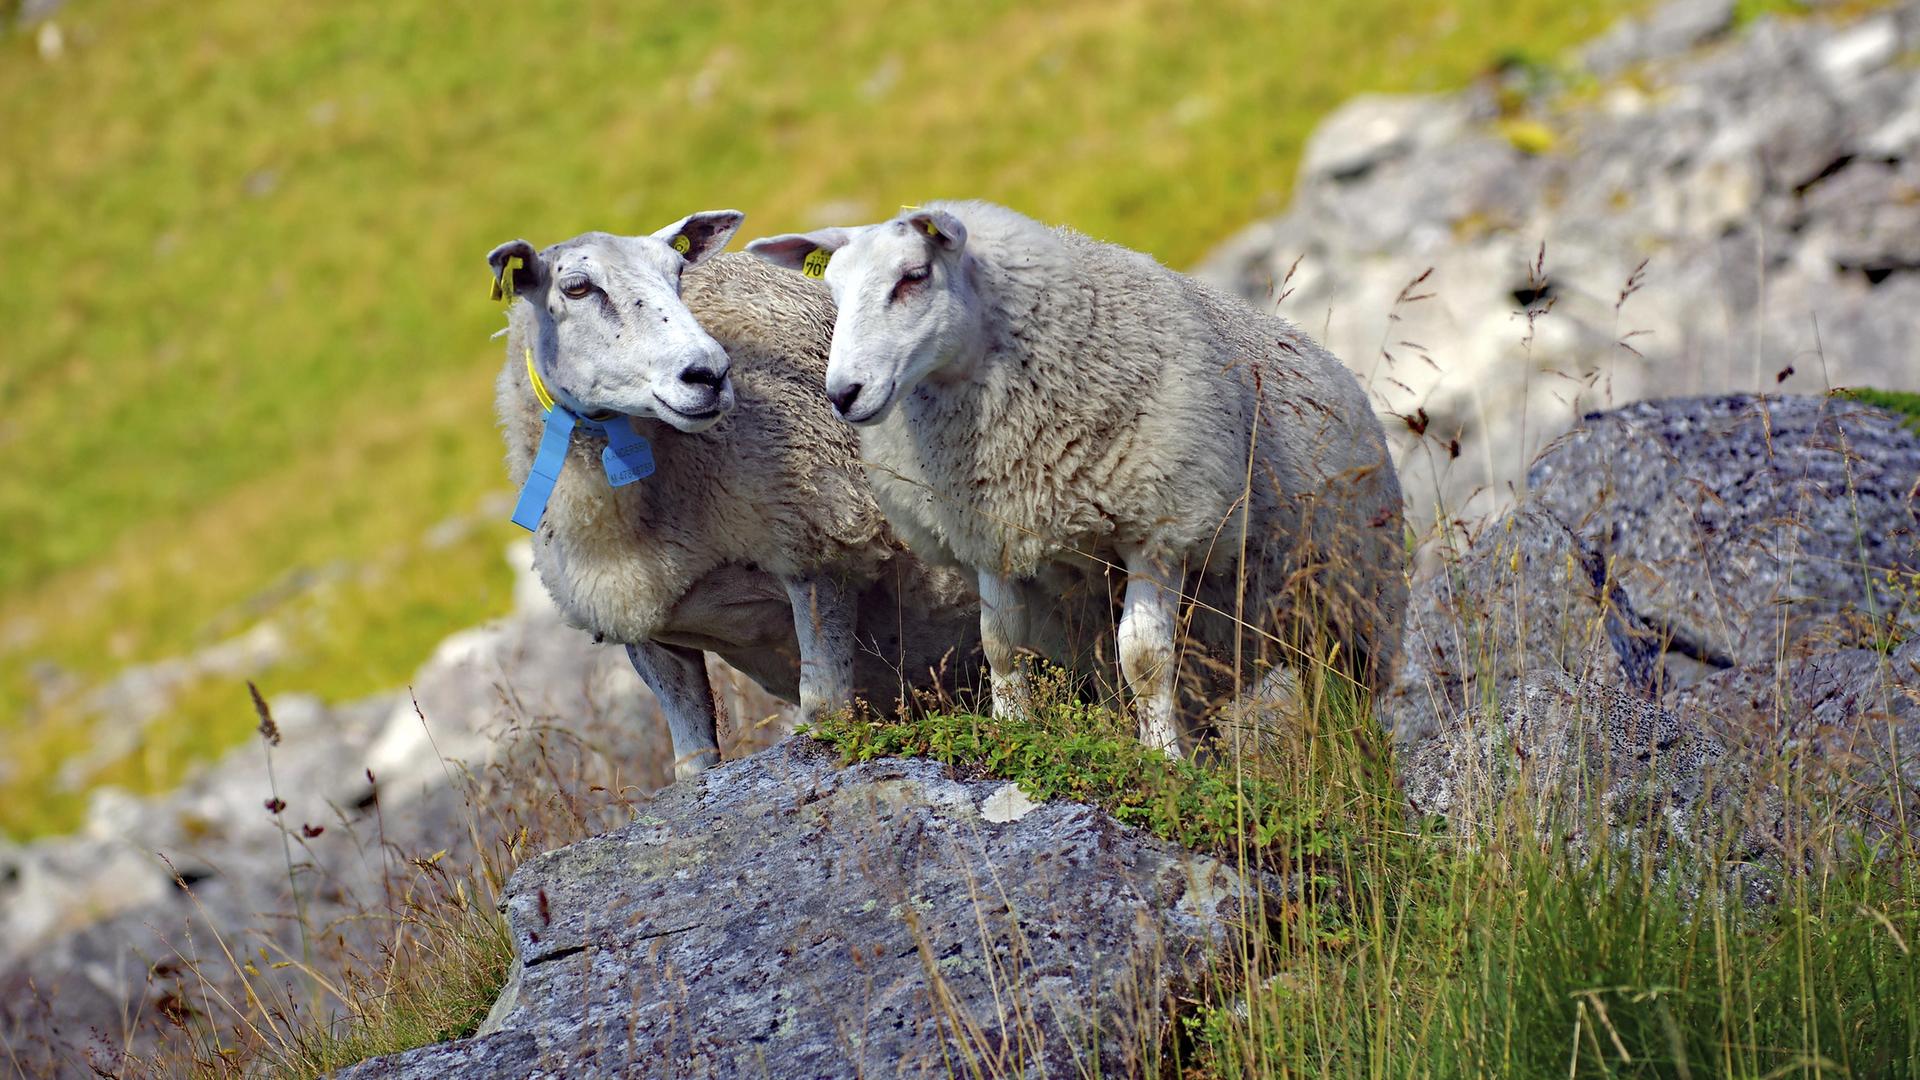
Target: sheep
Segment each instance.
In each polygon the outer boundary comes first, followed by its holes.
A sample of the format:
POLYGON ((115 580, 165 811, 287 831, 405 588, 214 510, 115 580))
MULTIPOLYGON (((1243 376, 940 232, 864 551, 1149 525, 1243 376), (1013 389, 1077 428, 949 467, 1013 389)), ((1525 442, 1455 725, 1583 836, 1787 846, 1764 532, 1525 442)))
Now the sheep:
POLYGON ((746 250, 780 266, 823 276, 838 305, 825 388, 837 414, 856 426, 880 506, 901 536, 924 557, 977 573, 995 713, 1025 708, 1029 685, 1018 661, 1030 646, 1032 617, 1054 603, 1061 584, 1118 565, 1127 575, 1115 645, 1122 676, 1135 703, 1144 743, 1181 753, 1180 706, 1176 668, 1191 658, 1202 705, 1233 671, 1243 690, 1269 666, 1248 662, 1270 644, 1295 646, 1316 634, 1340 670, 1372 689, 1390 672, 1405 595, 1400 491, 1378 420, 1356 378, 1296 327, 1166 268, 1150 257, 981 201, 911 207, 886 223, 756 239, 746 250), (1176 649, 1183 622, 1199 651, 1188 659, 1176 649))
POLYGON ((826 289, 742 255, 718 254, 744 218, 734 210, 693 214, 646 237, 588 233, 538 251, 522 239, 499 245, 487 257, 498 283, 510 278, 507 358, 497 382, 497 407, 513 483, 525 484, 546 419, 541 393, 582 419, 534 536, 536 569, 568 622, 622 645, 667 718, 679 778, 718 763, 715 710, 703 654, 713 653, 810 718, 859 698, 878 704, 933 685, 969 686, 978 664, 978 603, 965 576, 919 561, 889 532, 864 479, 855 439, 820 397, 833 310, 826 289), (629 427, 651 443, 654 472, 618 488, 603 473, 595 424, 629 427))

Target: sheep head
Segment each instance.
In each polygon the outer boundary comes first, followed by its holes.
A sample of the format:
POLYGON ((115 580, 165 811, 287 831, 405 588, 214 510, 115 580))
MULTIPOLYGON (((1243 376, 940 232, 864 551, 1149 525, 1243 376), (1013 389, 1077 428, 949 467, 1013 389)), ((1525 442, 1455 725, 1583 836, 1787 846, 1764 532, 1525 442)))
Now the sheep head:
POLYGON ((522 239, 499 245, 487 257, 497 279, 502 279, 513 258, 520 261, 510 283, 517 300, 514 311, 542 379, 558 403, 581 416, 598 420, 617 414, 658 419, 686 433, 704 431, 732 409, 735 399, 726 352, 700 325, 680 297, 681 274, 721 250, 745 218, 741 212, 727 210, 696 213, 646 236, 587 233, 538 251, 522 239))
POLYGON ((968 363, 982 352, 983 322, 966 263, 966 227, 953 215, 941 209, 912 209, 884 223, 852 228, 833 228, 754 240, 746 250, 774 264, 824 278, 838 307, 827 373, 826 393, 841 418, 858 425, 882 421, 893 404, 927 378, 938 381, 964 377, 968 363))

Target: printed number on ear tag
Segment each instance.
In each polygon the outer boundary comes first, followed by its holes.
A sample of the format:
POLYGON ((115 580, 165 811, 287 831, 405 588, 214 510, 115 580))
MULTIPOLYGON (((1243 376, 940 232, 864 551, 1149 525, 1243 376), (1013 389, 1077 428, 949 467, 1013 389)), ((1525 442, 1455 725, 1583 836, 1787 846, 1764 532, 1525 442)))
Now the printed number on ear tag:
POLYGON ((670 245, 674 250, 684 256, 690 251, 691 245, 690 239, 686 235, 682 234, 674 237, 670 245))
POLYGON ((803 259, 801 268, 804 275, 815 278, 822 278, 825 272, 831 256, 826 250, 816 248, 803 259))

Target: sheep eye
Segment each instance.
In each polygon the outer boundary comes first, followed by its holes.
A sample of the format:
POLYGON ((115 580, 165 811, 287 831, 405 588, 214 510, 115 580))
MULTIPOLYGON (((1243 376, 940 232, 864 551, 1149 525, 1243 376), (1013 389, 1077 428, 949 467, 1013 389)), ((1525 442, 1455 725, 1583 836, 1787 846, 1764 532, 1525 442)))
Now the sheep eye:
POLYGON ((897 301, 915 285, 926 280, 930 275, 930 266, 921 266, 904 272, 890 293, 889 302, 897 301))
POLYGON ((561 284, 561 290, 566 297, 574 299, 584 298, 594 289, 591 282, 584 278, 567 280, 561 284))

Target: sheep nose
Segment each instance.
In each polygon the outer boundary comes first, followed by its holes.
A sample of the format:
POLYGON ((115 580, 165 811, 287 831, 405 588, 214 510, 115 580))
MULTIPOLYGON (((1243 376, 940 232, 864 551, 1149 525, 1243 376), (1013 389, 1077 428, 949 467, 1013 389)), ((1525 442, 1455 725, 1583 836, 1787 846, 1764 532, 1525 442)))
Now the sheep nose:
POLYGON ((855 403, 864 387, 864 383, 852 383, 836 391, 829 389, 828 394, 829 399, 839 414, 844 417, 855 403))
POLYGON ((718 392, 726 378, 728 373, 726 366, 710 367, 692 365, 683 369, 679 376, 680 380, 685 384, 704 387, 718 392))

